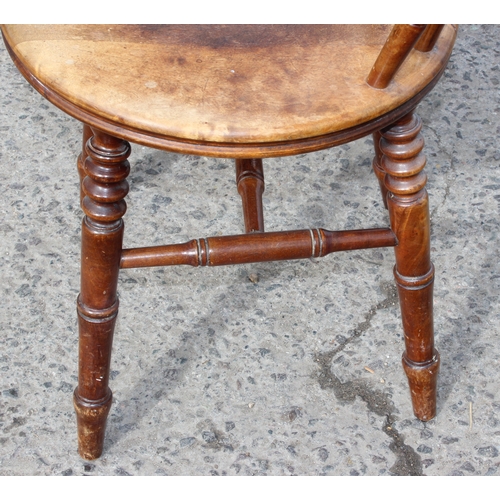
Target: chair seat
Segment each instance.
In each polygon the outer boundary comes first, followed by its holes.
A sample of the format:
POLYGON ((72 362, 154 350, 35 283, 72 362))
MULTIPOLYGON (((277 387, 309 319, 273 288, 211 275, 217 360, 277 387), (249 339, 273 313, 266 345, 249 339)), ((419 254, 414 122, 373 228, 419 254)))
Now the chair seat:
POLYGON ((171 137, 183 140, 222 143, 270 143, 322 136, 357 126, 394 110, 430 84, 442 70, 453 46, 455 31, 452 26, 446 26, 434 49, 426 53, 413 50, 387 89, 377 90, 367 84, 366 79, 391 29, 392 25, 303 26, 243 25, 221 26, 204 25, 140 26, 76 25, 11 25, 3 28, 4 35, 19 64, 29 73, 33 84, 62 109, 76 116, 73 105, 86 117, 93 116, 127 129, 158 137, 171 137))

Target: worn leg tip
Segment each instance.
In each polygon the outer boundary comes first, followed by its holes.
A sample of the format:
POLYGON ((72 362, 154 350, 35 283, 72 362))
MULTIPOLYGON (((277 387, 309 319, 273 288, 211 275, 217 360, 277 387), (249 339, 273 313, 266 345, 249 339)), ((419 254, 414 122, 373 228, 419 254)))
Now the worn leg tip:
POLYGON ((434 354, 431 360, 423 363, 419 363, 412 361, 407 358, 406 351, 403 355, 402 361, 405 372, 408 377, 414 413, 417 418, 422 421, 428 421, 435 417, 436 413, 437 387, 437 382, 440 360, 438 351, 434 351, 434 354))
POLYGON ((82 450, 79 446, 78 451, 78 452, 81 458, 87 461, 92 461, 98 459, 102 454, 102 448, 98 450, 82 450))
POLYGON ((86 460, 95 460, 101 456, 103 449, 104 440, 107 416, 111 407, 112 399, 112 394, 109 389, 105 397, 99 400, 87 400, 78 395, 78 388, 76 388, 73 399, 77 417, 78 437, 78 451, 81 457, 86 460))

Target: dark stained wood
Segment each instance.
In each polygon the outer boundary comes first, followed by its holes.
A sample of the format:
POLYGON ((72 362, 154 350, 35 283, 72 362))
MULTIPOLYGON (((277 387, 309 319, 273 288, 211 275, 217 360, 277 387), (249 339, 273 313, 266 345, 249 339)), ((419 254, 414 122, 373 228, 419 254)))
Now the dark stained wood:
POLYGON ((121 267, 128 268, 178 265, 205 266, 215 266, 252 263, 259 262, 323 257, 333 252, 348 250, 393 246, 397 244, 395 236, 391 229, 376 229, 341 231, 329 231, 321 228, 317 229, 278 232, 256 233, 240 235, 202 238, 179 244, 122 250, 121 267))
POLYGON ((433 317, 433 292, 434 268, 430 259, 430 227, 428 197, 425 187, 427 179, 423 169, 427 160, 422 153, 424 142, 420 133, 421 122, 418 116, 411 113, 392 126, 382 131, 381 150, 383 154, 382 165, 386 174, 386 185, 389 192, 388 205, 392 228, 398 240, 398 244, 395 248, 396 264, 394 272, 399 294, 406 349, 403 355, 403 366, 408 377, 415 415, 421 420, 426 421, 432 419, 436 413, 436 387, 439 364, 439 355, 434 346, 433 317))
POLYGON ((385 185, 385 173, 381 167, 381 163, 382 153, 380 149, 380 143, 381 135, 380 131, 378 131, 373 133, 373 139, 374 143, 375 155, 372 163, 372 167, 375 174, 378 180, 384 206, 387 210, 387 189, 385 185))
POLYGON ((247 233, 264 231, 264 223, 263 214, 262 197, 265 187, 262 159, 235 159, 237 189, 242 199, 245 230, 247 233))
POLYGON ((80 182, 80 204, 82 205, 85 194, 84 193, 82 184, 85 177, 86 176, 84 164, 87 157, 86 148, 87 142, 93 134, 91 127, 83 123, 82 138, 82 151, 78 157, 77 162, 77 168, 79 176, 80 182))
POLYGON ((367 83, 371 86, 378 89, 385 89, 389 84, 394 76, 406 59, 415 44, 425 28, 425 25, 407 25, 395 25, 381 51, 367 79, 367 83))
POLYGON ((335 251, 390 246, 395 248, 396 264, 394 272, 399 294, 406 349, 403 355, 403 366, 409 380, 415 416, 426 421, 436 413, 436 383, 440 357, 434 347, 432 300, 434 269, 430 259, 429 217, 421 124, 413 110, 439 80, 450 57, 457 31, 453 25, 378 25, 316 26, 216 25, 16 25, 1 26, 5 44, 16 66, 34 88, 55 105, 84 124, 84 148, 77 162, 83 193, 81 292, 77 301, 80 333, 79 380, 74 397, 78 423, 79 451, 84 459, 96 459, 102 452, 106 420, 113 398, 108 385, 113 331, 118 310, 117 283, 120 268, 178 265, 213 266, 324 256, 335 251), (122 249, 130 148, 128 141, 169 151, 235 159, 237 187, 242 199, 246 234, 202 238, 178 244, 128 249, 122 249), (391 228, 336 231, 313 229, 265 233, 262 200, 264 185, 262 158, 302 154, 350 142, 373 133, 375 153, 373 165, 390 218, 391 228))
POLYGON ((443 24, 429 24, 424 31, 415 45, 415 49, 423 52, 427 52, 433 49, 445 25, 443 24))
POLYGON ((82 457, 89 460, 98 458, 102 452, 107 415, 111 406, 112 394, 108 385, 113 334, 118 309, 117 286, 124 228, 122 217, 126 210, 125 197, 128 191, 127 176, 130 169, 127 159, 130 153, 130 147, 127 142, 112 137, 94 128, 92 138, 87 145, 87 157, 85 167, 87 175, 82 185, 86 195, 83 201, 84 216, 82 224, 81 288, 77 303, 80 336, 79 351, 79 382, 74 394, 74 403, 77 415, 79 443, 79 451, 82 457))

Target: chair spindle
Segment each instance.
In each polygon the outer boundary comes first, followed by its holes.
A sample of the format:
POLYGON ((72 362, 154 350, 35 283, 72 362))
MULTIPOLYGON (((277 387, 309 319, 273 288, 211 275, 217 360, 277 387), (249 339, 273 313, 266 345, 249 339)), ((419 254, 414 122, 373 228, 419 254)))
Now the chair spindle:
POLYGON ((382 89, 386 88, 397 71, 405 60, 424 30, 427 25, 415 25, 405 24, 407 25, 397 24, 392 30, 367 78, 367 83, 371 86, 378 89, 382 89))

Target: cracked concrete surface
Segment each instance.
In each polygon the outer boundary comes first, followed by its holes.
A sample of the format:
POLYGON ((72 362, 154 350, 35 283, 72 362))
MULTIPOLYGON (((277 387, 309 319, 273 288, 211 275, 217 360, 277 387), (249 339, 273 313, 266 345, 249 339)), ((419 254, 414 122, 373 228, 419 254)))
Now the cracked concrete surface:
POLYGON ((333 359, 336 363, 344 361, 344 356, 335 357, 348 345, 370 328, 371 320, 378 310, 393 306, 397 303, 397 291, 395 286, 384 286, 380 288, 385 288, 388 297, 371 308, 365 316, 365 320, 357 326, 350 337, 342 341, 341 345, 330 351, 318 355, 316 360, 321 368, 317 378, 321 388, 326 390, 331 389, 338 401, 349 403, 353 401, 358 397, 366 403, 368 410, 387 419, 382 429, 392 440, 388 448, 395 454, 396 461, 389 471, 394 475, 422 475, 422 463, 420 455, 411 447, 404 443, 404 437, 397 431, 395 423, 397 419, 394 415, 395 409, 391 398, 383 391, 374 389, 372 384, 362 379, 353 379, 343 383, 338 378, 332 365, 333 359))
MULTIPOLYGON (((393 251, 387 248, 333 254, 323 259, 219 268, 186 268, 126 270, 121 273, 119 287, 121 305, 114 344, 111 379, 114 396, 103 457, 91 463, 78 457, 72 398, 77 368, 77 339, 75 301, 79 286, 80 212, 76 160, 80 144, 80 125, 50 104, 27 85, 1 45, 0 228, 0 475, 498 475, 500 463, 499 326, 500 315, 499 200, 500 26, 462 25, 452 59, 440 83, 419 107, 426 143, 428 186, 431 207, 433 260, 436 268, 435 299, 436 344, 441 354, 437 418, 424 424, 413 417, 408 387, 401 363, 403 338, 392 275, 393 251)), ((242 232, 241 208, 231 161, 175 155, 133 145, 125 240, 126 247, 182 242, 192 238, 242 232)), ((387 218, 371 168, 372 140, 367 138, 332 150, 266 161, 265 221, 267 231, 321 226, 333 230, 387 225, 387 218)))

